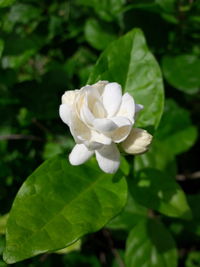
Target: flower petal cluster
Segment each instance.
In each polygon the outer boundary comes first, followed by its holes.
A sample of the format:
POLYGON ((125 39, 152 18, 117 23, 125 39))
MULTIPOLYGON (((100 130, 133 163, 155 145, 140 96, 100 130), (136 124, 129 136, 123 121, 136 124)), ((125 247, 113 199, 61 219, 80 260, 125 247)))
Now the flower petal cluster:
POLYGON ((86 162, 94 153, 100 168, 107 173, 112 173, 116 172, 120 164, 120 155, 117 144, 121 143, 122 147, 127 153, 134 154, 142 153, 147 150, 147 148, 151 141, 151 135, 144 130, 140 129, 136 130, 133 126, 135 120, 135 116, 138 111, 143 108, 141 105, 135 104, 133 97, 128 93, 122 94, 122 88, 118 83, 114 82, 110 83, 107 81, 100 81, 92 85, 87 85, 78 90, 67 91, 63 94, 59 112, 61 118, 69 127, 76 144, 69 156, 69 160, 72 165, 79 165, 86 162))

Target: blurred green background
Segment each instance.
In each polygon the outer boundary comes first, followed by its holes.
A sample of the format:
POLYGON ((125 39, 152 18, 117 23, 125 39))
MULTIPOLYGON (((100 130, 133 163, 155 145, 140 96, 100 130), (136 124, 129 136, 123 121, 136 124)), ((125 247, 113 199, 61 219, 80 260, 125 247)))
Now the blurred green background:
MULTIPOLYGON (((67 128, 62 123, 58 114, 61 96, 65 90, 70 90, 84 86, 93 67, 101 52, 113 41, 135 27, 141 28, 145 35, 150 49, 158 60, 164 76, 165 94, 167 99, 164 116, 159 128, 158 139, 162 140, 162 136, 169 135, 176 157, 174 164, 177 173, 175 177, 188 196, 189 203, 195 215, 194 220, 186 225, 178 220, 167 218, 162 219, 170 229, 176 240, 179 252, 179 266, 194 267, 200 267, 200 213, 199 209, 200 193, 200 176, 199 163, 200 147, 197 138, 200 116, 200 1, 196 0, 80 0, 63 1, 49 0, 44 1, 28 0, 21 1, 9 0, 0 0, 0 157, 0 256, 4 247, 5 219, 4 214, 8 213, 18 189, 26 178, 42 161, 62 152, 69 153, 74 143, 67 128), (166 124, 174 126, 167 129, 166 124)), ((105 229, 82 239, 82 245, 72 252, 64 254, 50 254, 39 256, 14 265, 19 266, 110 266, 120 266, 124 251, 126 231, 105 229)), ((164 151, 158 151, 158 159, 162 159, 172 147, 168 146, 164 151)), ((1 259, 0 267, 7 266, 1 259)), ((148 152, 147 157, 153 158, 148 152)))

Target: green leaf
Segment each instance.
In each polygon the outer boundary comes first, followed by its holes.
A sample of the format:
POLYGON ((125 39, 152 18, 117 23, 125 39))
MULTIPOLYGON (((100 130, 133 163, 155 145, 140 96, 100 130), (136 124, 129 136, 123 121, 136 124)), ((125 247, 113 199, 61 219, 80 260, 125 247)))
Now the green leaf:
POLYGON ((71 244, 84 235, 98 230, 104 226, 110 219, 118 214, 126 203, 127 193, 127 184, 120 171, 115 175, 104 174, 93 162, 80 166, 71 166, 67 161, 65 157, 58 156, 43 163, 25 182, 18 193, 11 210, 7 225, 6 236, 6 248, 4 252, 4 260, 8 263, 13 263, 38 254, 63 248, 71 244))
POLYGON ((4 214, 6 215, 0 216, 0 234, 5 234, 5 231, 8 218, 9 214, 4 214))
POLYGON ((169 56, 164 56, 163 60, 162 61, 162 66, 165 78, 169 83, 169 84, 178 89, 184 92, 189 94, 193 94, 199 91, 200 85, 200 59, 196 55, 188 54, 182 54, 184 55, 173 56, 175 57, 169 56))
POLYGON ((171 235, 162 223, 155 220, 150 219, 148 220, 144 220, 138 223, 132 230, 129 235, 126 245, 126 251, 125 256, 126 266, 131 267, 139 266, 152 267, 177 267, 177 252, 175 243, 171 235))
POLYGON ((120 214, 118 215, 113 219, 110 222, 107 226, 108 228, 116 230, 115 229, 131 230, 135 225, 147 216, 147 209, 136 202, 131 195, 130 193, 128 196, 128 199, 126 205, 120 214))
POLYGON ((147 47, 143 33, 138 29, 134 29, 119 39, 110 44, 100 57, 91 74, 88 83, 91 84, 96 82, 99 80, 107 80, 111 82, 117 82, 122 85, 124 92, 129 92, 135 99, 136 103, 144 105, 144 109, 141 113, 137 121, 137 126, 142 127, 157 127, 161 118, 163 107, 163 86, 161 73, 158 65, 155 59, 147 47))
POLYGON ((100 0, 102 1, 96 0, 77 0, 78 4, 86 6, 91 7, 95 10, 96 14, 102 19, 106 21, 111 21, 118 18, 118 16, 119 16, 123 6, 125 4, 125 0, 100 0))
POLYGON ((176 155, 186 151, 187 150, 193 145, 197 138, 197 130, 195 126, 193 126, 190 118, 190 114, 189 111, 179 106, 174 100, 170 99, 169 99, 165 102, 165 106, 164 113, 161 120, 159 127, 156 133, 156 138, 158 138, 161 142, 163 144, 170 148, 171 154, 172 154, 176 155))
POLYGON ((4 42, 1 38, 0 40, 0 58, 1 58, 4 48, 4 42))
POLYGON ((110 42, 112 42, 117 37, 110 31, 106 30, 106 28, 101 26, 99 22, 97 20, 93 19, 89 19, 86 23, 84 31, 85 31, 85 37, 89 44, 95 48, 99 50, 102 50, 106 48, 110 42))
POLYGON ((187 256, 187 258, 185 264, 186 267, 200 267, 200 252, 198 251, 190 251, 187 256))
POLYGON ((189 236, 192 232, 193 233, 198 236, 199 239, 200 235, 200 215, 199 208, 200 194, 194 194, 192 195, 188 195, 188 202, 191 208, 193 217, 193 220, 191 221, 184 222, 184 225, 185 229, 189 232, 189 236))
POLYGON ((168 176, 163 172, 153 169, 148 168, 142 170, 135 174, 135 175, 131 189, 132 196, 137 202, 146 207, 157 210, 163 214, 168 216, 181 218, 186 219, 190 219, 192 217, 190 208, 188 205, 185 194, 178 184, 177 184, 175 180, 168 176))
POLYGON ((193 145, 196 140, 197 136, 197 131, 196 127, 191 124, 190 116, 189 111, 178 106, 174 100, 168 99, 165 103, 164 113, 158 128, 156 132, 152 143, 148 152, 142 155, 136 156, 134 162, 134 171, 138 171, 147 168, 153 168, 165 172, 165 176, 175 178, 176 174, 176 164, 175 155, 179 154, 186 151, 193 145))
POLYGON ((16 4, 12 6, 8 15, 8 19, 9 19, 11 23, 15 24, 17 22, 25 24, 31 21, 31 20, 38 19, 41 12, 41 11, 39 8, 35 7, 32 5, 20 3, 16 3, 16 4))
POLYGON ((148 152, 141 155, 135 156, 134 163, 134 172, 139 171, 146 168, 153 168, 164 172, 170 177, 175 178, 176 172, 176 161, 174 156, 171 150, 174 149, 170 146, 169 146, 163 142, 162 142, 154 137, 153 141, 148 152))
POLYGON ((10 68, 17 69, 28 61, 30 57, 34 55, 37 52, 33 49, 29 50, 26 50, 23 54, 17 55, 12 55, 4 56, 2 59, 2 68, 5 69, 10 68))
POLYGON ((16 0, 0 0, 0 8, 2 8, 12 5, 16 0))
POLYGON ((71 245, 65 248, 55 251, 55 253, 60 254, 67 254, 74 251, 79 251, 81 248, 81 239, 79 239, 71 245))
POLYGON ((155 1, 163 10, 167 12, 172 13, 176 11, 176 0, 155 0, 155 1))

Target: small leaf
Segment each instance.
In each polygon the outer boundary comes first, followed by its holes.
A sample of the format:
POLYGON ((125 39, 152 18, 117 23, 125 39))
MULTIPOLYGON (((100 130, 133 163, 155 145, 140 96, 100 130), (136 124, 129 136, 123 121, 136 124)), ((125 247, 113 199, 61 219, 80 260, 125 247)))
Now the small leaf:
POLYGON ((119 13, 122 9, 123 5, 125 4, 125 0, 100 0, 102 1, 96 0, 78 0, 78 4, 86 6, 91 7, 95 10, 96 14, 102 19, 106 21, 111 21, 115 19, 120 15, 119 13))
POLYGON ((193 94, 199 91, 200 85, 200 60, 196 55, 184 54, 183 55, 173 56, 175 57, 169 56, 165 56, 162 61, 162 66, 165 78, 169 83, 169 84, 178 89, 184 92, 189 94, 193 94))
POLYGON ((4 42, 1 38, 0 40, 0 58, 1 58, 4 48, 4 42))
POLYGON ((0 8, 2 8, 12 5, 16 0, 0 0, 0 8))
POLYGON ((114 34, 113 33, 108 31, 99 24, 97 20, 93 19, 89 19, 86 24, 85 27, 85 37, 89 44, 95 48, 99 50, 102 50, 107 47, 107 45, 111 42, 116 38, 114 34))
POLYGON ((193 145, 197 138, 197 131, 196 127, 192 125, 189 111, 181 107, 172 99, 168 99, 165 104, 164 114, 163 115, 158 129, 155 136, 163 144, 170 148, 171 154, 177 155, 189 149, 193 145))
POLYGON ((172 13, 176 11, 176 0, 155 0, 155 1, 165 12, 172 13))
POLYGON ((137 121, 137 125, 140 127, 157 127, 161 117, 163 109, 163 89, 162 76, 158 65, 155 59, 147 47, 143 33, 138 29, 134 29, 119 39, 111 43, 101 55, 90 76, 88 83, 91 84, 96 82, 99 80, 107 80, 111 82, 117 82, 122 85, 124 92, 129 92, 135 99, 136 103, 144 105, 144 109, 141 113, 137 121))
POLYGON ((168 176, 163 172, 153 169, 148 168, 142 170, 138 172, 134 178, 132 187, 131 188, 131 192, 133 197, 137 202, 146 207, 157 210, 163 214, 168 216, 181 218, 186 219, 191 219, 192 216, 190 208, 187 202, 186 197, 183 191, 180 187, 175 180, 168 176))
POLYGON ((200 267, 200 252, 198 251, 190 251, 187 256, 187 258, 185 264, 186 267, 200 267))
POLYGON ((176 248, 175 243, 171 235, 162 223, 155 220, 150 219, 148 220, 144 220, 138 223, 132 230, 129 235, 126 246, 126 251, 125 256, 126 266, 131 267, 139 266, 152 267, 177 267, 177 252, 176 248))
POLYGON ((21 66, 25 64, 29 59, 32 56, 36 53, 36 51, 32 49, 30 50, 26 50, 23 54, 19 55, 12 55, 4 56, 2 59, 2 68, 5 69, 10 68, 17 69, 21 66))
POLYGON ((25 182, 19 191, 12 207, 7 225, 6 236, 6 248, 4 252, 4 260, 9 263, 13 263, 38 254, 63 248, 71 244, 84 235, 98 230, 104 226, 110 219, 118 214, 126 203, 127 193, 127 184, 120 171, 115 176, 107 174, 101 172, 97 165, 91 162, 85 165, 73 167, 67 161, 65 157, 57 156, 43 163, 25 182))
POLYGON ((8 218, 9 214, 4 214, 6 215, 0 216, 0 234, 5 234, 5 231, 8 218))

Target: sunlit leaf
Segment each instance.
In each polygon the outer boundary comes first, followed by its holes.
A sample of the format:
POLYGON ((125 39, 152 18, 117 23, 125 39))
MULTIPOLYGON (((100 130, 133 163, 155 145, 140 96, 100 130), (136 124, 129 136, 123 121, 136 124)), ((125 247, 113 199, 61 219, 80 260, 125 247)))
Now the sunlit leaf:
POLYGON ((128 92, 132 95, 137 103, 144 105, 144 109, 141 113, 137 121, 137 125, 141 127, 157 127, 161 117, 163 108, 163 91, 162 76, 158 65, 154 57, 148 49, 142 32, 138 29, 134 29, 119 39, 110 44, 100 57, 91 74, 88 82, 89 84, 94 83, 99 80, 107 80, 111 82, 117 82, 121 84, 124 92, 128 92))
POLYGON ((104 226, 110 219, 118 214, 126 203, 127 193, 127 185, 122 173, 118 172, 115 176, 103 173, 98 167, 96 163, 89 163, 85 165, 75 167, 70 165, 65 157, 58 156, 43 163, 25 182, 20 189, 12 207, 7 225, 6 236, 6 248, 4 254, 4 260, 9 263, 13 263, 38 254, 63 248, 71 244, 84 235, 98 230, 104 226))

